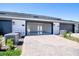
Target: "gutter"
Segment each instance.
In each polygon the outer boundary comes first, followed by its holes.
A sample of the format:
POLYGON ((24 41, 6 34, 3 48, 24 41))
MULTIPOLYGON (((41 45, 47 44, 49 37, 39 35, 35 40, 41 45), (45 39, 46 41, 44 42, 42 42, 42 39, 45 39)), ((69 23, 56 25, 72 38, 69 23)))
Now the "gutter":
POLYGON ((33 21, 41 21, 50 22, 63 23, 68 23, 75 24, 79 24, 79 22, 74 21, 62 20, 57 20, 51 19, 53 20, 49 19, 45 19, 47 20, 43 19, 33 18, 29 18, 17 17, 8 16, 4 16, 0 15, 0 18, 11 18, 13 20, 20 20, 33 21))

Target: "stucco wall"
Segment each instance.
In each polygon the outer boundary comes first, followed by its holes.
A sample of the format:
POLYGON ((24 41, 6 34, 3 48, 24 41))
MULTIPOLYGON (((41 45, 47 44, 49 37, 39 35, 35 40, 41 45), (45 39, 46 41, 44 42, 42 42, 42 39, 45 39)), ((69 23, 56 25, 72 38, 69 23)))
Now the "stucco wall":
POLYGON ((59 34, 60 30, 60 23, 57 23, 53 22, 53 34, 59 34))
POLYGON ((25 20, 12 20, 12 32, 17 32, 21 33, 21 36, 24 36, 25 34, 25 20))
MULTIPOLYGON (((38 23, 40 22, 36 23, 38 22, 32 22, 34 23, 27 22, 27 25, 30 25, 28 26, 27 27, 27 30, 29 30, 29 27, 33 28, 30 30, 35 31, 39 31, 39 25, 41 28, 40 29, 41 31, 45 31, 51 33, 51 28, 52 28, 50 23, 38 23)), ((25 25, 26 21, 24 20, 12 20, 12 32, 20 32, 22 36, 26 35, 26 30, 25 31, 26 28, 26 23, 25 25)), ((53 31, 52 29, 53 33, 54 34, 59 34, 60 32, 60 23, 56 22, 52 22, 53 24, 53 31)), ((78 27, 79 29, 78 24, 75 24, 75 28, 74 26, 75 32, 78 32, 79 31, 78 27)), ((67 26, 67 28, 68 28, 68 27, 67 26)), ((38 32, 38 34, 39 34, 39 33, 38 32)), ((42 34, 42 33, 41 32, 41 34, 42 34)))
POLYGON ((79 31, 79 29, 78 24, 73 24, 75 25, 74 30, 75 28, 75 33, 78 33, 79 31))

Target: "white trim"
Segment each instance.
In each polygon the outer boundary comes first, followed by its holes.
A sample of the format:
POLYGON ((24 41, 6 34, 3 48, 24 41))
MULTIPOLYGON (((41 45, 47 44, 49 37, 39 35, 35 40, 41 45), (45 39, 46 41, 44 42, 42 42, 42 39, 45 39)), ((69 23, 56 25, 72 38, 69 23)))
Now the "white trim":
POLYGON ((21 19, 25 20, 29 20, 32 21, 30 20, 37 21, 41 21, 52 22, 65 23, 70 23, 75 24, 75 23, 79 24, 79 22, 71 21, 59 20, 46 19, 47 20, 43 19, 39 19, 33 18, 29 18, 17 17, 5 16, 1 16, 0 14, 0 18, 10 18, 18 20, 23 20, 21 19))

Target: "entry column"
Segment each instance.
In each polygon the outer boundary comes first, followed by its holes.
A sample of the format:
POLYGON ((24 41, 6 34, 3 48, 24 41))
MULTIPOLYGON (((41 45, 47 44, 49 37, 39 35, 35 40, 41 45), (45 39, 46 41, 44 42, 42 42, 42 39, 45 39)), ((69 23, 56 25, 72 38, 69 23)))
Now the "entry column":
POLYGON ((53 25, 53 34, 59 34, 60 28, 60 23, 54 22, 53 25))
POLYGON ((73 32, 78 33, 78 24, 75 24, 74 29, 76 30, 73 32))

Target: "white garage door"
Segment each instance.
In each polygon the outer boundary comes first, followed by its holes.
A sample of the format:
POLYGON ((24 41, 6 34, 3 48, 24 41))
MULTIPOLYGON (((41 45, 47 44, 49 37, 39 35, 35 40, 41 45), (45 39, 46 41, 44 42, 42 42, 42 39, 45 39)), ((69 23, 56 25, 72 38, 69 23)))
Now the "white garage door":
POLYGON ((32 22, 27 22, 27 35, 39 35, 43 34, 41 35, 46 34, 51 34, 51 24, 49 23, 44 23, 32 22))

